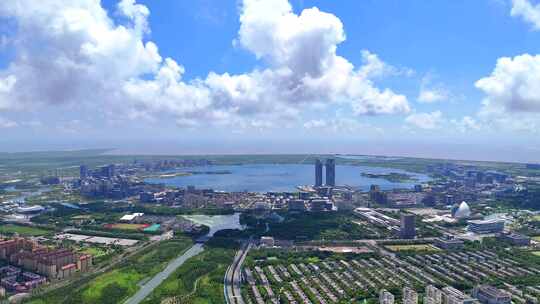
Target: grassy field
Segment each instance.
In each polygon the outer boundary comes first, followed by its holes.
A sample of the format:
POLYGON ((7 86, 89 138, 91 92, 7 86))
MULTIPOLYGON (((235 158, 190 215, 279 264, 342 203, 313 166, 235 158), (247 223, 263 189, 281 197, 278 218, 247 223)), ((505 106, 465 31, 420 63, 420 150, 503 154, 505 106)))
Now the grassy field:
POLYGON ((534 255, 536 256, 540 256, 540 251, 534 251, 530 253, 534 255))
POLYGON ((433 252, 440 251, 440 249, 430 244, 413 244, 409 245, 386 245, 385 247, 390 250, 395 252, 404 251, 416 251, 429 252, 433 252))
POLYGON ((165 300, 169 300, 173 303, 208 304, 221 304, 225 302, 223 294, 223 278, 227 268, 232 262, 236 249, 230 245, 235 243, 228 240, 226 243, 218 244, 211 244, 205 248, 205 251, 187 261, 149 295, 142 303, 147 304, 158 304, 165 300))
POLYGON ((39 228, 19 225, 9 224, 5 224, 7 225, 0 225, 0 234, 7 234, 12 235, 10 234, 18 233, 19 235, 28 236, 40 236, 45 235, 49 233, 51 233, 51 231, 39 228))
POLYGON ((540 221, 540 215, 536 215, 534 216, 533 217, 533 221, 540 221))
POLYGON ((106 228, 116 229, 129 230, 141 230, 149 226, 150 225, 144 224, 137 224, 119 223, 115 223, 117 224, 112 224, 106 225, 106 228))
POLYGON ((69 304, 73 303, 88 304, 98 303, 103 304, 121 303, 136 292, 139 288, 138 283, 142 280, 151 277, 163 269, 169 261, 180 254, 192 244, 191 240, 187 238, 182 238, 168 241, 164 241, 155 246, 150 247, 124 261, 116 267, 81 284, 75 284, 61 290, 56 290, 44 295, 42 295, 31 301, 32 304, 69 304))
POLYGON ((99 247, 95 247, 94 246, 90 247, 84 248, 79 252, 92 255, 94 257, 98 257, 107 254, 107 251, 104 249, 99 247))
POLYGON ((532 240, 540 242, 540 236, 534 236, 533 235, 532 240))

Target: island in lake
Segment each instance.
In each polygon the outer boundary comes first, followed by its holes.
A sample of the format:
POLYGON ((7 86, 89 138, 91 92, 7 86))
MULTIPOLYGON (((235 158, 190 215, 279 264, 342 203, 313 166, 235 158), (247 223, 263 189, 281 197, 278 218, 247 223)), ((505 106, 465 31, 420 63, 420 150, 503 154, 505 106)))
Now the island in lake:
POLYGON ((193 171, 177 172, 169 173, 158 175, 153 177, 163 178, 164 179, 178 177, 196 175, 215 175, 228 174, 232 174, 232 172, 228 170, 216 170, 214 171, 193 171))
POLYGON ((418 181, 418 179, 411 175, 410 175, 403 173, 397 173, 393 172, 389 173, 384 173, 378 174, 362 172, 361 174, 363 177, 374 178, 384 179, 390 182, 396 183, 413 182, 418 181))

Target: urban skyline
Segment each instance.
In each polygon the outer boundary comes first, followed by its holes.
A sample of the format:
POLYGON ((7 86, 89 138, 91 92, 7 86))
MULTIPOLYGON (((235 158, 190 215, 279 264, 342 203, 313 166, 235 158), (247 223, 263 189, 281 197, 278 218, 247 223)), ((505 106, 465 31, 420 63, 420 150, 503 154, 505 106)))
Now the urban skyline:
POLYGON ((151 303, 246 304, 540 304, 540 17, 540 0, 370 0, 358 1, 298 0, 202 0, 180 1, 124 0, 4 0, 0 2, 0 303, 57 304, 147 304, 151 303))

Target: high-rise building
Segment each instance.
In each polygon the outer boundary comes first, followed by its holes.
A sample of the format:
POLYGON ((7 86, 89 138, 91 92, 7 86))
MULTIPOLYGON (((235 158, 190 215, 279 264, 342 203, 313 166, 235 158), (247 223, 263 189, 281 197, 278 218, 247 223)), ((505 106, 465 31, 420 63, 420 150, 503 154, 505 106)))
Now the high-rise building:
POLYGON ((415 237, 415 215, 413 214, 408 214, 403 213, 401 214, 400 229, 400 237, 403 238, 407 239, 411 239, 415 237))
POLYGON ((323 165, 320 159, 317 159, 315 162, 315 186, 318 187, 322 186, 323 182, 323 165))
POLYGON ((428 285, 425 289, 425 294, 423 302, 425 304, 442 304, 442 294, 441 290, 432 285, 428 285))
POLYGON ((379 303, 382 304, 394 304, 394 295, 386 290, 385 289, 381 289, 379 293, 379 303))
POLYGON ((386 193, 381 191, 380 186, 376 185, 371 185, 369 194, 370 200, 378 204, 384 205, 388 203, 388 198, 386 193))
POLYGON ((329 186, 334 186, 336 185, 335 178, 335 160, 333 159, 327 159, 326 162, 325 167, 326 165, 326 185, 329 186))
POLYGON ((417 304, 418 302, 418 294, 415 290, 407 286, 403 288, 403 294, 402 303, 405 304, 417 304))
POLYGON ((86 179, 88 176, 88 167, 85 165, 81 165, 80 168, 80 179, 86 179))
POLYGON ((115 176, 115 165, 113 164, 109 164, 111 165, 108 165, 101 167, 101 174, 103 177, 112 178, 115 176))

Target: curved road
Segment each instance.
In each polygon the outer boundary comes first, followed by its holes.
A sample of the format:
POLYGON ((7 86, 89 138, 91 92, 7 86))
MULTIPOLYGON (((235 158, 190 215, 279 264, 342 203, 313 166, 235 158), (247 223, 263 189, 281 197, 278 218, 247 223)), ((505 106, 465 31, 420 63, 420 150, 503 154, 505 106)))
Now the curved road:
POLYGON ((236 254, 232 264, 228 268, 224 278, 224 291, 225 299, 227 304, 245 304, 241 295, 240 284, 241 286, 241 267, 251 247, 251 242, 243 245, 242 247, 236 254))

